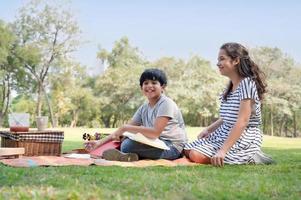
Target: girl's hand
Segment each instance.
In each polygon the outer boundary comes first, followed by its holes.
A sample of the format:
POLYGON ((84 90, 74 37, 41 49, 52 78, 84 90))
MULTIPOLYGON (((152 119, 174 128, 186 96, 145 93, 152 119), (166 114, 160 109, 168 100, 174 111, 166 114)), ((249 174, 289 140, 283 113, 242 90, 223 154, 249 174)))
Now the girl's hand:
POLYGON ((226 155, 226 152, 224 150, 220 149, 212 158, 211 156, 211 164, 214 166, 219 167, 223 167, 224 165, 224 159, 226 155))
POLYGON ((89 152, 95 149, 100 145, 100 141, 97 141, 93 140, 95 141, 89 141, 84 143, 85 149, 85 150, 89 152))
POLYGON ((205 128, 197 137, 199 139, 206 138, 211 134, 208 129, 209 128, 205 128))

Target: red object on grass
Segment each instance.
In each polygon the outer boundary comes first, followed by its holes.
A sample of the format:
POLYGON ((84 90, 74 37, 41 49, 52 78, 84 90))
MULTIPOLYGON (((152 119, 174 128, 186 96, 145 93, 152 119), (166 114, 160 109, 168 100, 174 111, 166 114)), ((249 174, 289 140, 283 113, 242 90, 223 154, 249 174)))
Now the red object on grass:
POLYGON ((93 150, 89 153, 92 157, 101 157, 104 151, 110 149, 120 149, 121 142, 115 141, 110 141, 93 150))
POLYGON ((29 131, 29 127, 15 126, 11 127, 10 126, 10 131, 13 132, 28 132, 29 131))

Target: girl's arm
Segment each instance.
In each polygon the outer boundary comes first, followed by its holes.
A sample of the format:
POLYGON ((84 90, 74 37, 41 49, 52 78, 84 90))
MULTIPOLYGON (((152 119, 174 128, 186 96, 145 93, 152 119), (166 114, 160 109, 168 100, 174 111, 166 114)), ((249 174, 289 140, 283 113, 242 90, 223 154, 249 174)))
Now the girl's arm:
POLYGON ((156 118, 154 123, 154 127, 149 127, 139 126, 132 124, 126 124, 113 133, 114 136, 112 137, 117 137, 115 138, 121 137, 123 133, 127 131, 130 132, 134 133, 138 133, 138 132, 149 138, 154 138, 152 139, 158 138, 167 125, 167 124, 170 119, 171 118, 167 117, 162 116, 156 118))
POLYGON ((251 115, 252 109, 252 105, 254 104, 254 100, 250 99, 245 99, 241 101, 238 116, 238 118, 230 133, 228 137, 225 141, 223 145, 220 149, 216 154, 216 155, 211 158, 211 163, 216 166, 223 166, 223 161, 225 157, 226 154, 230 149, 236 142, 240 137, 244 130, 248 124, 251 115))
POLYGON ((202 131, 198 136, 199 140, 201 138, 207 137, 219 127, 220 127, 223 122, 222 118, 220 118, 214 122, 203 130, 202 131))

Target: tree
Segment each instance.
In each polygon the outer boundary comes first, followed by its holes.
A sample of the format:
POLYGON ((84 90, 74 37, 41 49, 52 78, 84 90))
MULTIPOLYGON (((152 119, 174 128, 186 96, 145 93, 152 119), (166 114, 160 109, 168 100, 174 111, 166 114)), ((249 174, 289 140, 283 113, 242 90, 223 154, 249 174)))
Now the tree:
POLYGON ((114 46, 111 52, 109 52, 105 49, 100 48, 99 52, 97 54, 97 58, 99 58, 102 62, 103 63, 107 61, 109 67, 116 68, 129 68, 136 65, 142 65, 146 63, 142 57, 142 56, 137 47, 135 47, 131 46, 127 37, 123 37, 118 41, 116 41, 114 46))
POLYGON ((13 35, 12 33, 5 24, 1 21, 0 22, 0 42, 1 40, 0 47, 0 76, 1 86, 0 91, 1 89, 0 98, 1 96, 0 107, 0 126, 2 126, 3 120, 3 118, 6 114, 8 110, 9 100, 10 102, 11 79, 11 74, 9 68, 8 59, 13 41, 14 41, 13 35))
POLYGON ((219 101, 218 96, 221 92, 224 85, 224 79, 212 69, 209 62, 197 56, 193 56, 186 62, 172 58, 162 58, 151 64, 151 66, 163 68, 162 69, 166 72, 169 79, 167 89, 167 93, 178 105, 182 111, 186 124, 194 126, 208 126, 218 115, 219 101))
MULTIPOLYGON (((22 94, 17 96, 12 100, 11 104, 12 110, 15 112, 22 112, 29 113, 31 117, 35 116, 34 115, 35 102, 34 101, 30 95, 26 95, 22 94)), ((32 119, 31 122, 36 122, 34 121, 36 120, 32 119)))
POLYGON ((22 88, 26 88, 26 83, 28 80, 27 74, 24 71, 20 64, 21 63, 18 57, 23 50, 18 46, 15 34, 13 32, 10 26, 1 21, 0 22, 0 87, 0 126, 2 126, 3 119, 7 114, 11 99, 11 90, 22 90, 22 88))
POLYGON ((93 126, 90 122, 94 121, 94 118, 97 117, 97 109, 94 109, 98 106, 97 99, 93 96, 92 87, 86 82, 91 81, 89 80, 84 68, 80 64, 70 61, 61 63, 63 68, 56 71, 50 76, 51 82, 51 97, 54 104, 54 108, 56 119, 61 123, 59 124, 67 125, 67 124, 71 127, 75 127, 79 125, 86 125, 93 126))
POLYGON ((267 76, 268 92, 264 101, 263 102, 263 129, 265 134, 269 133, 270 135, 287 136, 297 137, 297 122, 301 112, 300 104, 301 96, 300 86, 301 88, 300 79, 300 69, 296 67, 296 64, 293 59, 286 55, 278 48, 260 47, 261 48, 256 48, 251 51, 256 63, 263 69, 267 76))
POLYGON ((97 78, 94 91, 99 103, 100 109, 100 113, 101 119, 105 127, 115 127, 120 124, 125 122, 131 118, 137 108, 141 105, 144 100, 143 96, 141 93, 139 83, 139 78, 144 68, 140 66, 134 66, 129 69, 127 68, 108 68, 103 75, 97 78))
POLYGON ((32 79, 35 80, 37 87, 36 86, 37 99, 36 114, 40 117, 42 106, 42 94, 45 97, 50 114, 52 125, 54 125, 54 118, 53 111, 50 100, 47 94, 48 75, 51 71, 51 69, 55 64, 59 65, 60 60, 66 59, 72 51, 74 51, 78 45, 79 28, 71 13, 61 7, 52 5, 46 1, 32 1, 20 9, 19 15, 14 25, 16 33, 20 40, 20 44, 25 49, 31 49, 32 53, 23 58, 25 62, 25 67, 32 76, 32 79), (35 57, 35 62, 28 62, 28 59, 35 57))
POLYGON ((103 74, 96 78, 95 84, 94 95, 98 98, 98 102, 100 107, 100 113, 101 119, 105 127, 114 127, 130 119, 133 114, 138 107, 142 103, 144 98, 141 94, 139 86, 139 78, 144 68, 145 61, 142 57, 137 48, 131 46, 127 38, 123 37, 118 41, 116 41, 111 53, 104 49, 101 49, 96 56, 104 62, 108 62, 108 69, 103 74))

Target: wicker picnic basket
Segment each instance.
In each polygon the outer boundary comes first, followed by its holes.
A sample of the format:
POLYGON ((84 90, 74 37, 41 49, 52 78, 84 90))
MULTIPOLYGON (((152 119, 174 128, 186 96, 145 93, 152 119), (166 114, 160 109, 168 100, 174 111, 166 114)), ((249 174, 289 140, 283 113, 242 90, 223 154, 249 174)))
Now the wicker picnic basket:
POLYGON ((62 149, 62 143, 64 139, 64 132, 62 131, 36 131, 22 132, 18 132, 0 131, 1 141, 1 147, 24 147, 25 149, 25 156, 34 156, 49 155, 53 155, 57 156, 61 155, 62 149))

